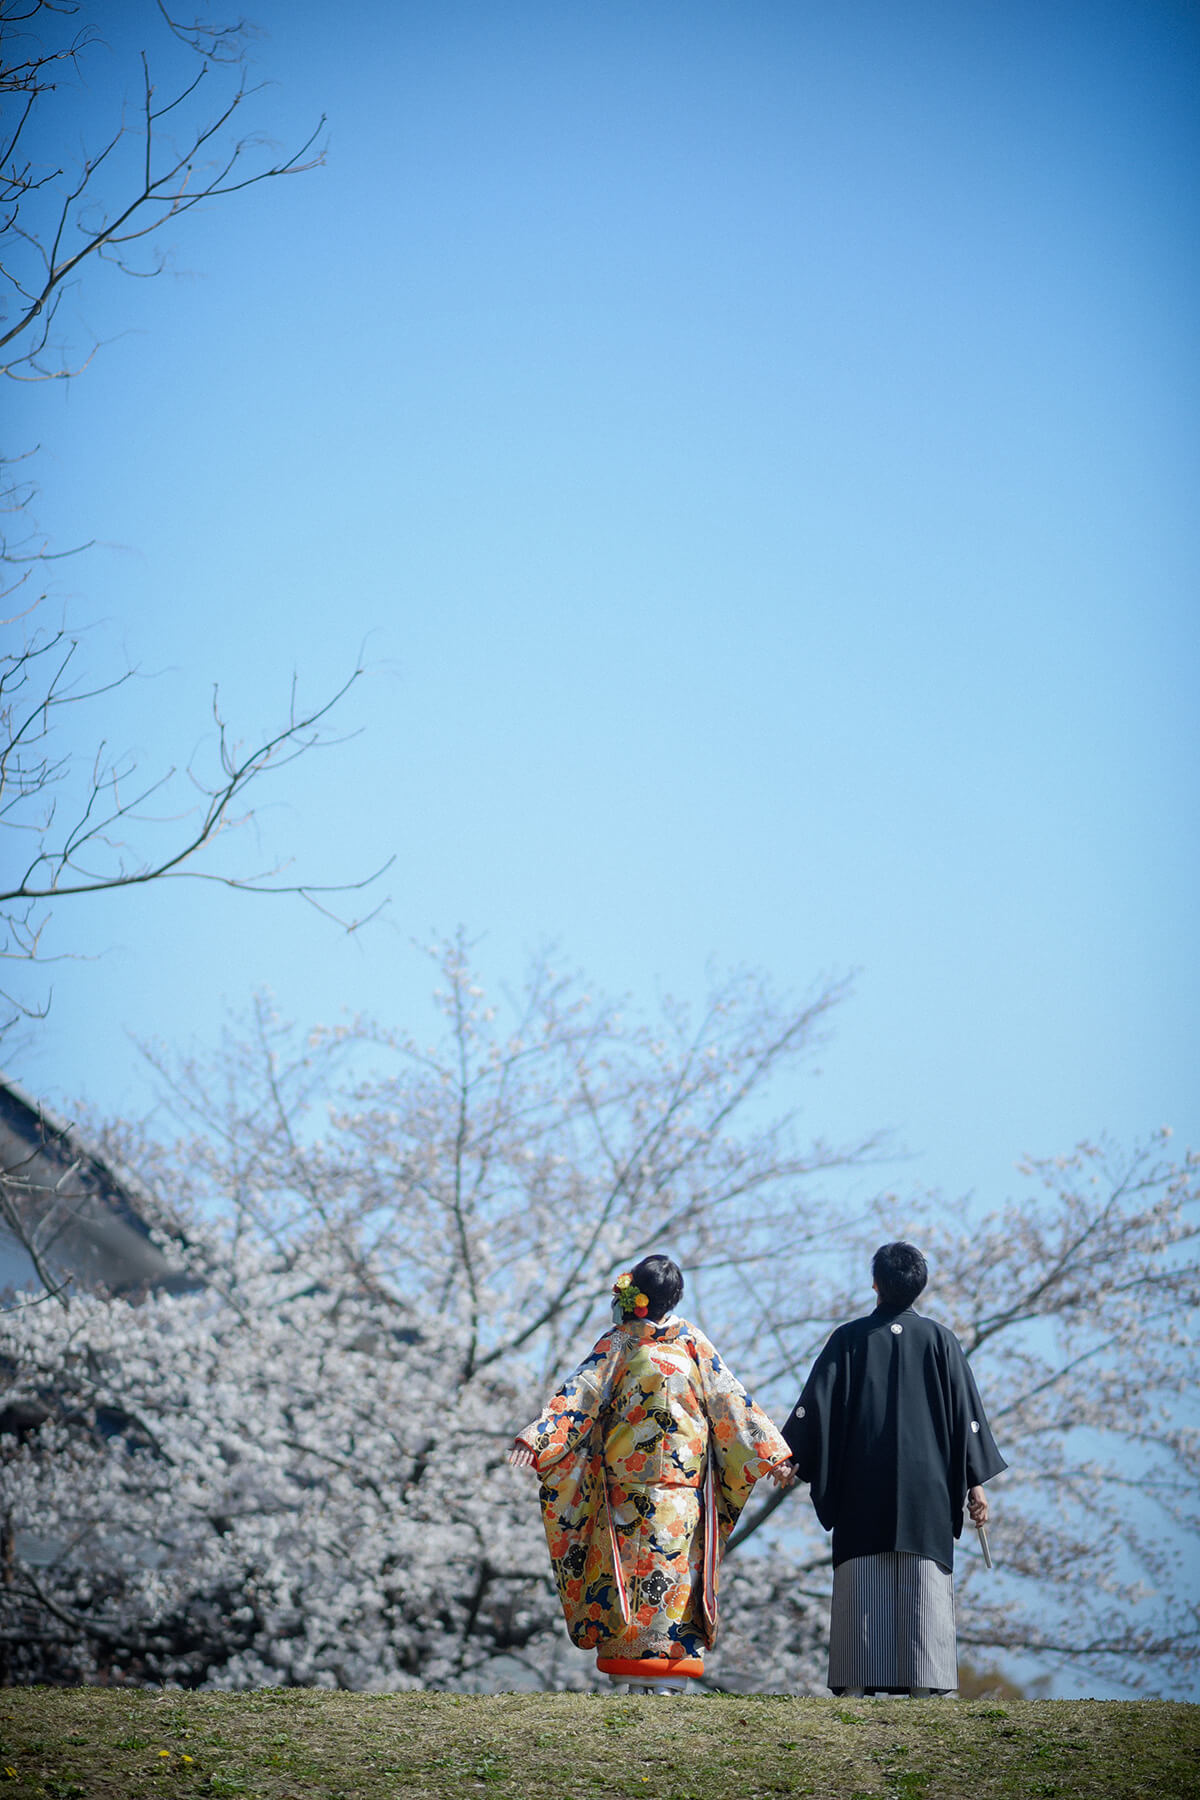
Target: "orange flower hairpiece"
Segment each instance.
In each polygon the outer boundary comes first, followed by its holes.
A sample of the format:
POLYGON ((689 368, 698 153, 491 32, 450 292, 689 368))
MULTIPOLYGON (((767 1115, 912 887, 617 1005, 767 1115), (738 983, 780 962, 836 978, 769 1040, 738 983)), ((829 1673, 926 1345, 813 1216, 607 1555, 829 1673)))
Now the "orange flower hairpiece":
POLYGON ((649 1298, 634 1287, 631 1274, 626 1272, 619 1275, 613 1287, 614 1299, 625 1318, 647 1318, 649 1307, 649 1298))

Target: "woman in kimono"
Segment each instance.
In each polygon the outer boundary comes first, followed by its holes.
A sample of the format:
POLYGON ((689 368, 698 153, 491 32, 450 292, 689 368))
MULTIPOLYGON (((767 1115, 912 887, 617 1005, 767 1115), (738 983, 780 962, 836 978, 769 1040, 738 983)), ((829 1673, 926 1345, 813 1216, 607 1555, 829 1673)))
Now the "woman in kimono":
POLYGON ((556 1584, 572 1642, 597 1652, 598 1670, 640 1692, 687 1691, 716 1635, 718 1570, 721 1552, 757 1478, 767 1475, 784 1487, 791 1483, 788 1446, 766 1415, 751 1401, 704 1335, 673 1312, 683 1293, 683 1276, 666 1256, 650 1256, 619 1278, 614 1287, 614 1325, 549 1402, 541 1416, 519 1433, 509 1453, 510 1463, 535 1469, 556 1584))

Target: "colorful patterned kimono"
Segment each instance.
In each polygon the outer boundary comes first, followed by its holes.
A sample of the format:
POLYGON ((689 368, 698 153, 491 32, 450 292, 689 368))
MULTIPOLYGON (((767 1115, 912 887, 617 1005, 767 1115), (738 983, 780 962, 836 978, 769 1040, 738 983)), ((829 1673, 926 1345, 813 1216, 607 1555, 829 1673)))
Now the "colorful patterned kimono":
POLYGON ((721 1551, 755 1481, 790 1455, 780 1433, 748 1397, 705 1336, 689 1323, 673 1317, 661 1323, 630 1321, 607 1333, 522 1436, 535 1453, 544 1521, 555 1578, 571 1638, 580 1647, 597 1649, 599 1659, 665 1659, 694 1666, 716 1635, 718 1567, 721 1551))

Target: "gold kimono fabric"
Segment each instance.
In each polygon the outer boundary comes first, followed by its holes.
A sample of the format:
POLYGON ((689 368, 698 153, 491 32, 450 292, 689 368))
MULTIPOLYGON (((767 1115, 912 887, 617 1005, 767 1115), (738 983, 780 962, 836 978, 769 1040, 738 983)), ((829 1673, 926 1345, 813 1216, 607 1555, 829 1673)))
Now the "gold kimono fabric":
POLYGON ((716 1635, 718 1566, 721 1551, 755 1481, 790 1454, 780 1434, 728 1371, 708 1338, 684 1320, 631 1322, 607 1333, 522 1436, 534 1451, 547 1539, 558 1591, 572 1641, 608 1657, 701 1657, 716 1635))

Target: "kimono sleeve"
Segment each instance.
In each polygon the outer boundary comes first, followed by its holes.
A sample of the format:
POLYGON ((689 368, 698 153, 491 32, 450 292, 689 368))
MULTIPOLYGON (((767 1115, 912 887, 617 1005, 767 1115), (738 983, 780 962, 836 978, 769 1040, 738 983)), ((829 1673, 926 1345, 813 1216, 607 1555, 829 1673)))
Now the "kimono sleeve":
POLYGON ((709 1428, 709 1452, 718 1481, 718 1503, 723 1537, 732 1528, 756 1481, 790 1458, 787 1444, 769 1417, 755 1404, 703 1334, 692 1327, 687 1346, 698 1367, 709 1428))
POLYGON ((841 1462, 841 1427, 850 1377, 848 1347, 843 1327, 838 1329, 830 1338, 816 1360, 796 1404, 783 1427, 783 1435, 794 1460, 797 1477, 809 1484, 811 1500, 821 1525, 829 1531, 836 1521, 841 1462))
POLYGON ((613 1333, 606 1333, 573 1373, 567 1377, 536 1420, 518 1434, 531 1447, 539 1472, 573 1451, 587 1438, 601 1410, 613 1346, 613 1333))
POLYGON ((956 1351, 954 1376, 956 1428, 956 1471, 962 1496, 972 1486, 981 1485, 1008 1467, 996 1446, 969 1362, 956 1340, 952 1340, 956 1351))

